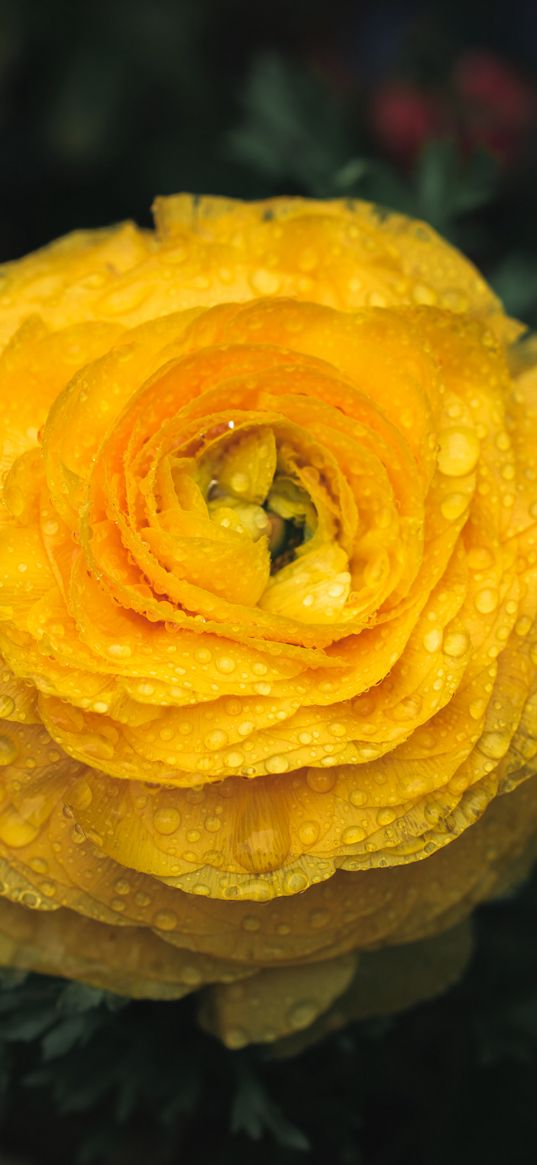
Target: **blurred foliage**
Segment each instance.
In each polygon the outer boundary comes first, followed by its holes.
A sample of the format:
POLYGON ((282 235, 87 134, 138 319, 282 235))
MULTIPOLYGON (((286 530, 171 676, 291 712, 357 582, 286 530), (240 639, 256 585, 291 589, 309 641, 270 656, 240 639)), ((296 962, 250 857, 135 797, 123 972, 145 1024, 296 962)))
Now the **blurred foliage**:
POLYGON ((425 219, 445 235, 456 239, 458 219, 491 201, 495 196, 498 180, 498 167, 490 155, 480 152, 465 160, 460 157, 453 142, 448 140, 430 141, 421 153, 412 174, 406 180, 385 160, 357 154, 345 109, 332 100, 324 85, 311 74, 275 55, 269 55, 255 61, 243 96, 244 120, 230 135, 230 155, 265 176, 268 182, 283 190, 296 189, 316 197, 362 197, 393 209, 425 219))
POLYGON ((230 155, 265 178, 268 185, 284 190, 296 189, 320 198, 349 193, 358 176, 354 169, 368 166, 352 156, 353 147, 351 129, 347 123, 342 103, 332 98, 326 87, 310 72, 276 54, 265 54, 255 59, 242 96, 243 120, 229 135, 230 155))

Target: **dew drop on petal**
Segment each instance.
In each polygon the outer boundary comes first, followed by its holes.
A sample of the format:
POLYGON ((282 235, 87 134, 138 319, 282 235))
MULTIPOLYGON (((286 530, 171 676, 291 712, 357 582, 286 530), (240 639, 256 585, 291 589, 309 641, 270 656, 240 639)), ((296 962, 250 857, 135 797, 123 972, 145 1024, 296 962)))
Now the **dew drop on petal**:
POLYGON ((254 916, 250 915, 246 915, 242 920, 241 925, 244 930, 253 933, 259 930, 261 925, 259 919, 254 916))
POLYGON ((463 476, 471 472, 476 466, 480 451, 480 442, 472 429, 460 427, 446 430, 440 437, 439 442, 438 465, 441 472, 445 475, 452 477, 463 476))
POLYGON ((227 742, 227 734, 221 730, 214 730, 206 735, 204 738, 204 744, 210 751, 217 750, 224 746, 227 742))
POLYGON ((216 660, 216 669, 223 674, 230 674, 235 670, 236 664, 232 658, 226 656, 222 656, 216 660))
POLYGON ((442 501, 440 505, 440 509, 443 516, 449 521, 454 521, 462 515, 468 507, 469 499, 466 494, 460 493, 454 493, 446 496, 442 501))
POLYGON ((168 835, 174 833, 181 823, 181 816, 178 810, 173 807, 162 807, 156 810, 153 820, 154 826, 157 831, 163 835, 168 835))
POLYGON ((158 911, 153 918, 153 925, 158 929, 168 931, 175 929, 177 922, 177 917, 172 911, 158 911))
POLYGON ((344 831, 342 835, 342 841, 343 845, 352 845, 361 842, 366 836, 365 832, 360 826, 351 826, 344 831))
POLYGON ((309 920, 311 928, 315 930, 324 928, 330 921, 330 915, 328 911, 322 910, 315 910, 310 913, 309 920))
POLYGON ((129 658, 132 654, 132 649, 129 644, 113 643, 107 647, 107 654, 114 658, 123 659, 129 658))
POLYGON ((431 653, 435 652, 440 648, 442 641, 442 632, 437 628, 433 628, 424 635, 423 643, 425 650, 431 653))
POLYGON ((497 591, 493 588, 484 588, 476 594, 474 601, 475 606, 479 613, 484 614, 490 614, 497 608, 499 596, 497 591))
POLYGON ((274 756, 267 758, 265 762, 265 767, 267 772, 273 774, 279 774, 287 771, 289 767, 289 763, 286 757, 278 755, 274 755, 274 756))
POLYGON ((470 646, 470 641, 466 632, 449 632, 444 636, 443 647, 444 653, 453 658, 458 658, 464 655, 470 646))
POLYGON ((299 826, 298 833, 299 840, 306 846, 313 846, 318 839, 320 831, 319 825, 313 821, 306 821, 299 826))
POLYGON ((328 771, 319 771, 311 768, 306 775, 306 782, 311 790, 318 793, 327 793, 334 787, 336 779, 335 774, 328 771))
POLYGON ((17 756, 17 748, 14 742, 7 736, 0 736, 0 766, 6 766, 13 763, 17 756))
POLYGON ((302 892, 308 887, 309 883, 307 876, 300 870, 286 872, 283 878, 283 889, 285 894, 293 894, 302 892))

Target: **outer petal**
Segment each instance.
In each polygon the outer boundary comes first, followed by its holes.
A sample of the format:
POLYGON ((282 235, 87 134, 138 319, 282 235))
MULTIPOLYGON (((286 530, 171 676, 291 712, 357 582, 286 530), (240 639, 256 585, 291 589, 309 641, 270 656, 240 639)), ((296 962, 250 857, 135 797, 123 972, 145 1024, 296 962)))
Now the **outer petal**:
POLYGON ((272 1050, 275 1057, 286 1057, 298 1054, 309 1046, 353 1021, 388 1015, 408 1009, 445 991, 460 979, 472 954, 472 931, 469 922, 464 922, 451 929, 433 937, 399 946, 362 954, 357 969, 347 990, 302 1033, 276 1041, 272 1050))
POLYGON ((252 979, 229 986, 216 987, 206 994, 201 1018, 203 1025, 219 1036, 228 1047, 237 1049, 253 1042, 271 1042, 310 1025, 345 989, 353 979, 357 963, 357 955, 346 955, 321 963, 300 967, 288 967, 261 971, 252 979))
POLYGON ((68 978, 80 979, 92 985, 135 998, 178 999, 204 984, 219 979, 229 980, 237 977, 236 969, 212 958, 184 952, 167 944, 145 928, 120 928, 86 919, 67 910, 58 910, 53 915, 33 912, 5 900, 0 900, 0 964, 68 978))
POLYGON ((320 201, 291 198, 270 199, 265 202, 245 203, 214 197, 204 198, 183 194, 155 200, 156 227, 164 245, 184 247, 186 269, 203 255, 207 302, 229 299, 247 299, 262 295, 288 295, 349 310, 363 305, 390 306, 408 302, 444 307, 453 312, 469 312, 491 324, 505 340, 513 339, 521 329, 505 318, 500 302, 473 266, 426 225, 397 214, 385 214, 371 204, 349 200, 320 201), (233 272, 232 294, 222 294, 223 266, 233 272), (206 264, 212 253, 216 262, 206 264))

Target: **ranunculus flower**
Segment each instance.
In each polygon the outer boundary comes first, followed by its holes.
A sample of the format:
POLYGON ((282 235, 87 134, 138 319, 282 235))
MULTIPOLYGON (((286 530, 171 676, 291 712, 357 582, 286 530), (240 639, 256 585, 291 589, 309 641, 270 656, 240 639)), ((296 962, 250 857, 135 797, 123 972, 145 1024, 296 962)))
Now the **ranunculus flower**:
POLYGON ((307 1026, 342 996, 330 1020, 397 1007, 451 980, 468 949, 461 923, 474 905, 518 878, 532 856, 537 802, 536 764, 537 373, 530 346, 513 358, 508 351, 520 331, 470 264, 425 226, 360 203, 281 200, 249 204, 181 196, 158 200, 156 234, 129 225, 71 236, 3 270, 0 302, 3 496, 0 560, 0 647, 4 660, 1 701, 0 958, 4 963, 77 977, 133 996, 176 997, 204 986, 204 1021, 234 1048, 251 1040, 270 1041, 307 1026))

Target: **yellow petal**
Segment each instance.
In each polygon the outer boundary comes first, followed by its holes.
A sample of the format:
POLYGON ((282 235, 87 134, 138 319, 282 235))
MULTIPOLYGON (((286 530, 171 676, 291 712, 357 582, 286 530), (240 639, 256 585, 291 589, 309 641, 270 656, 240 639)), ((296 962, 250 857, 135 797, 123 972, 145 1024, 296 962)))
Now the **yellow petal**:
POLYGON ((316 963, 300 967, 290 967, 260 971, 254 977, 232 985, 214 988, 206 994, 201 1015, 202 1024, 223 1040, 228 1048, 237 1049, 251 1043, 269 1043, 309 1026, 348 986, 355 972, 357 961, 356 956, 348 955, 322 963, 316 963))

